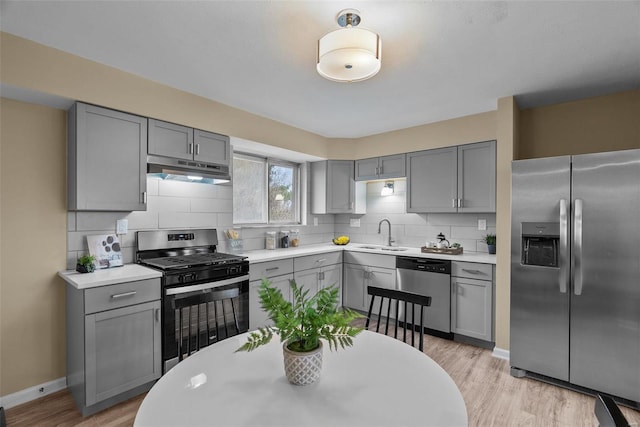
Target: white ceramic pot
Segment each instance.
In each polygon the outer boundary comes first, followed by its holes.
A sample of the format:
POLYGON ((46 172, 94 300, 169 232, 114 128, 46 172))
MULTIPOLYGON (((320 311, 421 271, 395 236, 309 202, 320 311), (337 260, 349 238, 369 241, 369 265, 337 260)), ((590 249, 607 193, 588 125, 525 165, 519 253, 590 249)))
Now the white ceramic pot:
POLYGON ((286 341, 283 346, 284 364, 285 373, 289 382, 295 385, 308 385, 314 383, 320 376, 322 365, 322 342, 319 340, 319 347, 309 352, 299 352, 293 351, 287 348, 286 341))

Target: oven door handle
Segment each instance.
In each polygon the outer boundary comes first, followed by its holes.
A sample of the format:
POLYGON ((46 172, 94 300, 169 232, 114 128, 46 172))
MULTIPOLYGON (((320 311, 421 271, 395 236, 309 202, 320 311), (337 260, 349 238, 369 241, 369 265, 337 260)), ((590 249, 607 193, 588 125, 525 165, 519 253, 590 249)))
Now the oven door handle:
POLYGON ((222 286, 230 285, 243 282, 249 280, 249 275, 245 275, 241 276, 228 279, 215 281, 194 285, 171 288, 166 289, 165 295, 176 295, 202 290, 213 289, 222 286))

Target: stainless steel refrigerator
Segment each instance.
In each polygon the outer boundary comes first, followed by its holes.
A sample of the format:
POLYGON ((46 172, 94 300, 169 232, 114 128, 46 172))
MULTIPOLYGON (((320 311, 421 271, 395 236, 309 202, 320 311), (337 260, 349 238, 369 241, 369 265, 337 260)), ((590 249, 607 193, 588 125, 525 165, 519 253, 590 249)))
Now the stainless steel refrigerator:
POLYGON ((512 165, 512 204, 510 361, 513 375, 531 374, 541 375, 640 403, 640 149, 614 152, 514 161, 512 165))

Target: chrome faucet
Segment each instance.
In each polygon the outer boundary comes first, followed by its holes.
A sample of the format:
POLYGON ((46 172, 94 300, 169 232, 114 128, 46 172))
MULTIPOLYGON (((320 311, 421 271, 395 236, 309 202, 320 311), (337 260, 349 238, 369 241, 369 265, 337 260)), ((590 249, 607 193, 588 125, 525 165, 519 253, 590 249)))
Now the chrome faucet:
POLYGON ((378 233, 379 234, 381 234, 381 225, 383 222, 387 222, 388 226, 388 232, 389 230, 388 237, 388 246, 392 246, 392 244, 394 241, 391 236, 391 225, 389 220, 385 218, 379 222, 378 233))

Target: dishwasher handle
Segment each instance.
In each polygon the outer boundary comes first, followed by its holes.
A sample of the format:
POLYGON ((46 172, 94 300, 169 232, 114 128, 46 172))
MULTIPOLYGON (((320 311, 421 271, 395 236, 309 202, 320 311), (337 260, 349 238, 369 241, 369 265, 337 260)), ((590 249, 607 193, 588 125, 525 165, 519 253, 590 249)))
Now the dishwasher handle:
POLYGON ((425 258, 401 257, 396 257, 396 268, 401 269, 421 271, 433 273, 446 274, 451 274, 451 260, 445 260, 425 258))

